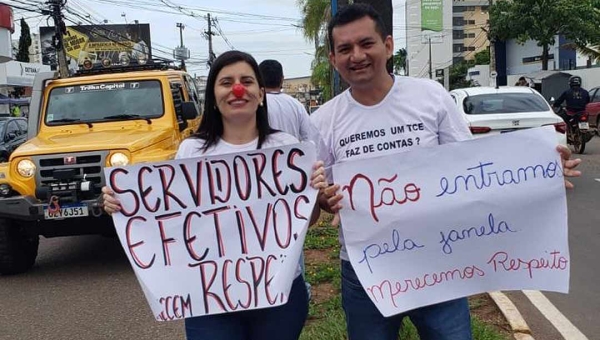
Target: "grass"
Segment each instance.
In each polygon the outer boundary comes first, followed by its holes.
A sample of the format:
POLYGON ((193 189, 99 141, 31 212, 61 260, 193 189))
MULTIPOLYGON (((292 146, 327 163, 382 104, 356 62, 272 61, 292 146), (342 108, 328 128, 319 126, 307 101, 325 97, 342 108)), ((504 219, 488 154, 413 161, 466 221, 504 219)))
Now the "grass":
MULTIPOLYGON (((308 319, 300 339, 305 340, 338 340, 347 339, 345 320, 341 302, 341 277, 339 263, 339 253, 338 232, 337 228, 330 225, 331 215, 325 215, 320 221, 309 229, 305 240, 306 270, 307 281, 312 285, 313 298, 310 303, 308 319)), ((472 315, 472 330, 474 340, 505 340, 510 339, 504 333, 500 332, 496 326, 479 319, 475 312, 489 303, 483 298, 474 297, 470 299, 472 315)), ((405 319, 398 339, 407 340, 419 340, 418 332, 409 319, 405 319)))

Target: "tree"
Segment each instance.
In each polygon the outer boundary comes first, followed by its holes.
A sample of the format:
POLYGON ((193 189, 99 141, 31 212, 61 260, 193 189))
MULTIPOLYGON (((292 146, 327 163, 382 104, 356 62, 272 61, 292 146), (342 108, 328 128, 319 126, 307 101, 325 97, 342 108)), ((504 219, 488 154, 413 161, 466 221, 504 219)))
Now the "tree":
MULTIPOLYGON (((564 46, 566 47, 570 47, 578 50, 581 54, 588 57, 592 62, 600 63, 600 35, 591 41, 589 45, 575 44, 571 43, 570 46, 564 46)), ((600 17, 600 0, 595 0, 592 4, 594 13, 600 17)))
POLYGON ((597 0, 514 0, 510 1, 497 1, 490 9, 490 37, 502 40, 515 39, 522 44, 528 40, 534 40, 542 49, 542 69, 547 71, 550 47, 555 44, 556 35, 561 34, 578 45, 585 46, 591 41, 598 37, 597 23, 600 19, 600 13, 594 10, 598 4, 597 0))
POLYGON ((16 57, 16 61, 26 62, 30 62, 29 53, 29 49, 32 43, 30 32, 30 29, 26 21, 22 17, 20 21, 21 30, 21 34, 19 40, 19 44, 18 51, 16 57))
POLYGON ((394 54, 393 59, 393 63, 394 73, 399 75, 401 70, 403 74, 406 74, 407 52, 405 48, 401 48, 394 54))
POLYGON ((490 63, 490 54, 489 49, 486 49, 479 52, 474 55, 474 65, 489 65, 490 63))
POLYGON ((475 86, 471 80, 465 80, 468 72, 468 68, 471 67, 469 62, 463 61, 455 64, 450 67, 450 80, 449 78, 450 86, 450 90, 454 90, 454 89, 470 87, 475 86))
POLYGON ((315 57, 311 66, 312 72, 310 81, 322 91, 323 102, 333 97, 332 77, 333 73, 328 59, 329 53, 329 46, 326 28, 327 22, 329 21, 331 11, 330 4, 330 0, 299 0, 298 4, 301 9, 302 15, 302 31, 305 38, 315 44, 315 57))
POLYGON ((321 93, 323 102, 327 101, 333 97, 333 90, 331 84, 331 77, 332 71, 331 66, 329 62, 328 55, 328 48, 324 45, 322 45, 317 48, 314 59, 311 66, 312 70, 311 81, 315 86, 321 90, 321 93))
POLYGON ((315 44, 315 50, 317 50, 321 42, 326 30, 326 25, 330 17, 330 0, 299 0, 298 4, 301 9, 303 17, 302 18, 302 31, 305 38, 315 44))
MULTIPOLYGON (((32 42, 30 33, 30 29, 26 21, 22 17, 20 21, 21 31, 21 36, 20 34, 18 49, 15 57, 17 61, 24 62, 30 62, 29 47, 31 46, 32 42)), ((20 98, 25 92, 25 88, 23 87, 15 86, 12 92, 15 98, 20 98)))

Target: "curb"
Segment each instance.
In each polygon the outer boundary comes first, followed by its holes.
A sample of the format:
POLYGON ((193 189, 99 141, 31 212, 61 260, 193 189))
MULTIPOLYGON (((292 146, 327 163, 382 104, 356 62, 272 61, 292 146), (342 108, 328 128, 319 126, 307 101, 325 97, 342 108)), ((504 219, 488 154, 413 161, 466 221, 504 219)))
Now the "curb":
POLYGON ((490 292, 489 291, 489 295, 498 307, 505 318, 509 324, 512 331, 513 335, 516 340, 534 340, 531 334, 531 331, 521 314, 516 307, 508 297, 500 291, 490 292))

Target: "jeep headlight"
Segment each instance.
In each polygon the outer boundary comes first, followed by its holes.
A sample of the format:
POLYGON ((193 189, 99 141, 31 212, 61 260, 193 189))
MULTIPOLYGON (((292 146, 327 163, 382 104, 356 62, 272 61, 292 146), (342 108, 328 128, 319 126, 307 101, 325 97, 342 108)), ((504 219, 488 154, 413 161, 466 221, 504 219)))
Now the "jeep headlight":
POLYGON ((111 166, 125 166, 129 164, 129 157, 121 152, 118 152, 113 154, 110 158, 110 162, 111 166))
POLYGON ((28 178, 34 176, 36 168, 35 164, 30 160, 26 159, 19 161, 19 162, 17 166, 17 172, 22 176, 28 178))

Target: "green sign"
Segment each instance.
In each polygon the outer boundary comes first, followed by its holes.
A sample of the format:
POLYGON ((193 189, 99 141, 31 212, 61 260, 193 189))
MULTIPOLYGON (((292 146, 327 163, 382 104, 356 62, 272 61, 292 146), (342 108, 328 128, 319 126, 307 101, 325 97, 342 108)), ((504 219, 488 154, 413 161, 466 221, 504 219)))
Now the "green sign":
POLYGON ((422 18, 421 27, 421 31, 429 30, 427 31, 441 32, 443 28, 443 0, 421 0, 421 20, 422 18))

